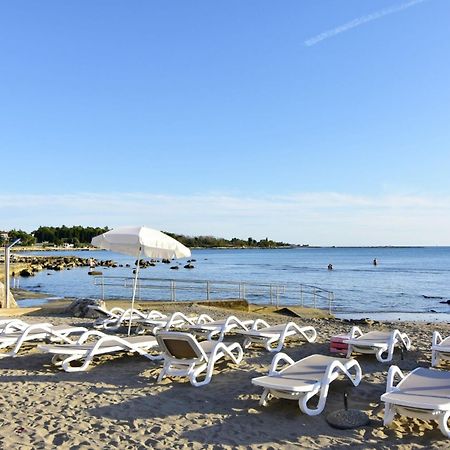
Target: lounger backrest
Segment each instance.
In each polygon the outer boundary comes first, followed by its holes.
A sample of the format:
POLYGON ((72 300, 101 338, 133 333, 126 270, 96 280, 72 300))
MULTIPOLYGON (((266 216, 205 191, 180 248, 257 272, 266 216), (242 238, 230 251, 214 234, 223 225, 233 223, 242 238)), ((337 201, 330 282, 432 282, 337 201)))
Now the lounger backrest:
POLYGON ((158 343, 165 353, 166 353, 171 357, 178 359, 191 359, 206 358, 205 354, 194 337, 194 336, 188 333, 178 332, 172 332, 160 332, 156 334, 156 336, 158 343))

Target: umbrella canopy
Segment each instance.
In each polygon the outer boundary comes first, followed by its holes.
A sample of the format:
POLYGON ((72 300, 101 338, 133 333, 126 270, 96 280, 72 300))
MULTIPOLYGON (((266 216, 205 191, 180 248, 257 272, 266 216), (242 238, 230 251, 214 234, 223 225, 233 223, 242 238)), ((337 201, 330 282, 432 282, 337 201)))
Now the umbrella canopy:
POLYGON ((190 257, 191 253, 189 249, 179 242, 171 237, 157 230, 145 227, 133 227, 123 227, 114 229, 95 237, 91 240, 91 244, 99 248, 137 257, 131 304, 131 309, 128 330, 128 336, 131 331, 132 315, 136 293, 137 282, 140 266, 139 262, 142 256, 154 258, 168 259, 190 257))
POLYGON ((190 257, 192 252, 187 247, 171 237, 157 230, 145 227, 121 227, 107 232, 92 239, 91 244, 100 248, 134 256, 140 255, 151 258, 161 258, 168 259, 190 257))

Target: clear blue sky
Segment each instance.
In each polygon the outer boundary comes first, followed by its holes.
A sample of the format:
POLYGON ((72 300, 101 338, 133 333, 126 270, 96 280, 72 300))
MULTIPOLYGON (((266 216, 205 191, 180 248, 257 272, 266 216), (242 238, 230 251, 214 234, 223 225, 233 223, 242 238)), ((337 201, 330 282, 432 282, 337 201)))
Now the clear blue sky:
POLYGON ((446 0, 399 0, 221 1, 30 1, 1 2, 0 9, 0 146, 3 168, 0 183, 0 228, 33 229, 41 225, 103 225, 142 224, 186 234, 211 234, 228 237, 271 237, 292 242, 331 245, 411 244, 450 245, 450 3, 446 0))

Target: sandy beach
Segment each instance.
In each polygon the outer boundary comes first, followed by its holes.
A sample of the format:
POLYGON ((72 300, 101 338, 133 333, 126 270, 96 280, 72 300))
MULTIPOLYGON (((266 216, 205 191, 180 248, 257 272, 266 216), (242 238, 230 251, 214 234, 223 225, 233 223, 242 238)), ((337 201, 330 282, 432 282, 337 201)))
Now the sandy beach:
MULTIPOLYGON (((309 417, 301 413, 295 401, 272 400, 266 408, 258 405, 261 389, 251 384, 251 378, 267 373, 273 355, 258 347, 246 349, 243 362, 238 366, 226 362, 219 364, 209 385, 195 389, 186 379, 166 379, 160 384, 155 383, 162 364, 139 356, 129 355, 104 356, 98 359, 88 371, 80 373, 66 373, 50 365, 51 357, 30 346, 15 358, 0 359, 0 374, 2 385, 0 396, 2 409, 0 447, 20 449, 68 448, 87 449, 115 448, 126 449, 161 448, 265 448, 317 448, 328 449, 345 447, 362 448, 448 448, 448 443, 434 423, 399 418, 390 429, 382 426, 383 404, 378 400, 384 391, 388 364, 378 363, 373 355, 358 356, 364 375, 362 383, 355 389, 348 380, 337 380, 331 387, 325 411, 319 416, 309 417), (346 390, 349 394, 349 407, 365 410, 370 416, 370 426, 345 432, 331 428, 326 421, 326 414, 343 407, 343 394, 346 390)), ((436 329, 446 335, 450 333, 450 325, 403 323, 361 324, 362 330, 399 327, 411 337, 413 346, 402 361, 398 351, 393 362, 407 372, 417 366, 430 367, 431 332, 436 329)), ((296 360, 314 353, 328 354, 329 337, 350 330, 351 323, 334 319, 293 319, 274 314, 262 314, 258 316, 272 323, 293 320, 300 324, 313 325, 319 334, 314 344, 291 340, 284 351, 296 360)), ((48 313, 21 317, 33 323, 47 321, 57 324, 82 324, 90 327, 92 319, 70 317, 48 313)), ((189 315, 206 312, 215 317, 224 317, 230 314, 229 310, 207 306, 170 304, 160 308, 166 311, 181 310, 189 315)), ((244 318, 256 317, 257 313, 238 312, 238 316, 244 318)), ((243 341, 240 337, 229 336, 231 340, 243 341)))

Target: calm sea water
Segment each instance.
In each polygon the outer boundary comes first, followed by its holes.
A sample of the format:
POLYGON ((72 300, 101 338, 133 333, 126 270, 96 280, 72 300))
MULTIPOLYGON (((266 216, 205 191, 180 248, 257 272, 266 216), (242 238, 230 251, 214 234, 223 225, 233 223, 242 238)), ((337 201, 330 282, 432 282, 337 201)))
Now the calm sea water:
MULTIPOLYGON (((309 248, 268 250, 256 249, 201 249, 192 251, 192 258, 196 259, 195 268, 191 270, 183 269, 183 264, 178 271, 170 270, 169 265, 161 264, 141 271, 143 277, 153 277, 198 280, 246 281, 261 283, 278 283, 291 282, 315 285, 333 291, 335 296, 333 308, 335 313, 369 316, 391 313, 411 316, 411 313, 440 313, 443 317, 450 313, 450 305, 439 303, 450 299, 450 247, 435 247, 431 248, 309 248), (333 271, 327 270, 328 263, 333 265, 333 271), (372 264, 374 257, 378 262, 377 267, 372 264)), ((88 268, 77 268, 69 271, 55 272, 42 271, 34 277, 20 279, 20 287, 36 291, 45 292, 57 297, 100 297, 101 291, 99 286, 94 285, 93 278, 87 275, 88 268)), ((83 252, 38 252, 39 255, 75 255, 100 259, 112 259, 121 264, 134 264, 134 258, 105 251, 83 252)), ((131 295, 131 288, 106 286, 106 297, 126 297, 131 295)), ((105 275, 132 276, 132 268, 101 269, 105 275)), ((250 300, 268 303, 267 296, 250 300)))

